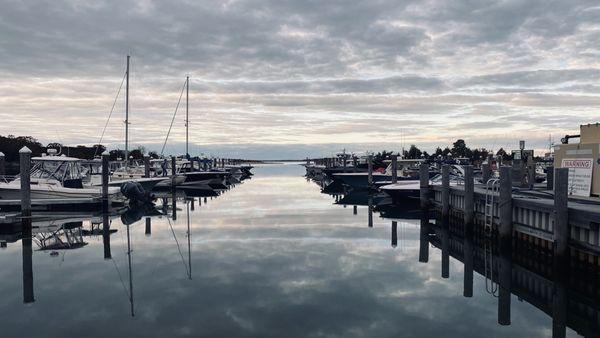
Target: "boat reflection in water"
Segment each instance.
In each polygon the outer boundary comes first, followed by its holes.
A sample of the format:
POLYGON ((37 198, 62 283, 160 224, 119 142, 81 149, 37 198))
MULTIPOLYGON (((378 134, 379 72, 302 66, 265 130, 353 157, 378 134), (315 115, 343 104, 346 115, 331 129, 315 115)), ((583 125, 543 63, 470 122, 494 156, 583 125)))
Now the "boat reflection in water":
POLYGON ((418 199, 408 199, 393 203, 386 195, 376 191, 353 190, 331 181, 323 181, 318 177, 313 179, 321 188, 321 193, 331 195, 334 199, 334 204, 353 207, 353 214, 357 215, 357 206, 367 206, 367 226, 373 228, 373 214, 378 212, 381 217, 391 222, 391 246, 396 249, 403 236, 403 228, 419 228, 418 262, 430 265, 430 247, 441 252, 441 279, 450 279, 450 258, 463 264, 463 296, 471 299, 474 295, 474 272, 484 278, 485 294, 497 300, 497 323, 502 326, 511 326, 511 302, 514 294, 518 300, 527 302, 552 318, 552 337, 566 337, 568 327, 584 337, 600 337, 600 293, 598 287, 600 280, 600 257, 596 256, 583 258, 573 257, 568 261, 553 258, 552 248, 538 239, 524 235, 514 239, 511 243, 499 243, 499 238, 487 236, 481 223, 467 228, 461 219, 445 218, 433 211, 421 210, 418 199))

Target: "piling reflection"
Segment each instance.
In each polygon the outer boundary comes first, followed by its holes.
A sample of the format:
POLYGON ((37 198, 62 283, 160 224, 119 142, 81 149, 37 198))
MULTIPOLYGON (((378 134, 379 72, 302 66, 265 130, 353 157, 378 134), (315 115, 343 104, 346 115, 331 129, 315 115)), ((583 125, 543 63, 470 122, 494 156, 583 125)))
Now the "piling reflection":
POLYGON ((23 218, 22 227, 22 263, 23 285, 23 303, 30 303, 34 302, 33 261, 32 234, 31 218, 23 218))
MULTIPOLYGON (((600 314, 600 308, 597 304, 598 294, 594 285, 597 283, 600 270, 596 264, 580 261, 581 266, 577 271, 573 270, 573 265, 560 259, 544 261, 543 256, 548 254, 546 247, 532 248, 531 243, 501 244, 497 237, 488 238, 483 230, 475 232, 465 228, 461 221, 450 219, 447 223, 442 216, 440 222, 433 223, 423 216, 420 224, 420 239, 419 262, 428 262, 428 247, 430 243, 441 251, 442 278, 448 278, 448 261, 450 257, 463 263, 464 270, 463 291, 464 297, 474 297, 474 271, 485 279, 483 294, 497 299, 497 321, 499 325, 507 326, 512 324, 511 311, 513 294, 528 302, 549 315, 552 319, 552 337, 565 337, 567 326, 585 336, 594 336, 600 326, 589 313, 600 314), (577 300, 570 306, 569 294, 578 294, 577 300), (584 286, 576 291, 572 289, 577 285, 584 286), (535 250, 541 251, 534 255, 535 250), (582 311, 573 313, 576 309, 582 311), (535 255, 542 257, 538 260, 535 255)), ((600 261, 596 256, 591 262, 600 261)))

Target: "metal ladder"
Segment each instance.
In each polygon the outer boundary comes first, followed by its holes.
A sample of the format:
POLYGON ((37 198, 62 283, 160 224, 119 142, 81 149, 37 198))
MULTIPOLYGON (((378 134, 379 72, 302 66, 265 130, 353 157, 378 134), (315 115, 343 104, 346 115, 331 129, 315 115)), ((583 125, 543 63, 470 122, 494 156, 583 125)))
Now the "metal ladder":
POLYGON ((484 245, 484 267, 486 291, 494 297, 498 297, 498 284, 494 280, 494 270, 493 247, 493 237, 492 239, 494 222, 494 202, 496 194, 499 193, 499 179, 491 179, 486 182, 485 204, 484 215, 484 230, 485 234, 484 245))
POLYGON ((484 225, 485 235, 489 237, 491 236, 493 230, 494 216, 494 207, 495 197, 499 192, 499 179, 491 179, 486 182, 485 204, 484 215, 484 225))

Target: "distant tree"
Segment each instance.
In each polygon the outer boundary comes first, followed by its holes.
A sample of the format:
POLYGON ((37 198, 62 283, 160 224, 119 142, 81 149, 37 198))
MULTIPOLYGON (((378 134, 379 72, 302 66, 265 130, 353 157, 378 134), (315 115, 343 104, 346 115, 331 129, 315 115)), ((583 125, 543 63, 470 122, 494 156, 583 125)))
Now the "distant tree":
POLYGON ((123 150, 115 149, 116 150, 111 150, 109 153, 109 158, 111 161, 124 160, 125 158, 125 153, 123 150))
POLYGON ((411 145, 406 155, 406 158, 411 159, 416 159, 421 158, 422 153, 421 150, 414 145, 411 145))
POLYGON ((508 154, 503 148, 501 148, 497 151, 496 156, 502 156, 503 161, 509 161, 513 159, 513 158, 512 154, 508 154))
POLYGON ((143 159, 144 152, 143 154, 143 148, 140 149, 139 147, 135 149, 134 149, 129 152, 129 157, 130 157, 137 160, 142 159, 143 159))
POLYGON ((154 159, 158 159, 159 157, 158 153, 155 151, 151 151, 147 154, 151 157, 150 158, 154 159))
POLYGON ((14 162, 18 161, 19 155, 19 150, 25 146, 27 146, 32 152, 32 156, 39 156, 45 151, 45 147, 39 142, 34 138, 30 136, 20 136, 16 137, 13 135, 9 135, 6 137, 0 135, 0 152, 3 152, 5 155, 5 160, 8 162, 14 162))
POLYGON ((442 151, 441 155, 444 157, 448 156, 448 155, 452 154, 452 151, 447 147, 442 151))
POLYGON ((453 148, 452 146, 451 152, 454 157, 470 157, 471 154, 472 156, 472 151, 467 147, 466 142, 462 139, 458 139, 457 141, 453 143, 453 148))

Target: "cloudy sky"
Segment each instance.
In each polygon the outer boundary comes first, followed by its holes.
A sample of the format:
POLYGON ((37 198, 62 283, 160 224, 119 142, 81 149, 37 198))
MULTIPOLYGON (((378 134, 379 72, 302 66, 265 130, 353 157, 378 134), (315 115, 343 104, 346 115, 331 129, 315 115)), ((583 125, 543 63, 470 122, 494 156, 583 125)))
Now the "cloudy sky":
MULTIPOLYGON (((536 149, 547 148, 550 133, 557 140, 566 133, 576 133, 580 124, 600 121, 600 4, 596 1, 539 1, 529 0, 493 1, 401 1, 381 0, 359 1, 162 1, 0 1, 0 135, 32 135, 44 142, 97 143, 124 74, 126 54, 132 54, 131 83, 131 137, 134 144, 161 149, 186 76, 190 75, 190 137, 195 151, 233 155, 244 153, 257 157, 289 157, 330 153, 345 148, 356 151, 398 148, 414 143, 425 149, 447 145, 460 136, 471 146, 516 148, 521 137, 536 149)), ((104 139, 115 148, 124 141, 124 101, 120 96, 104 139)), ((185 139, 184 116, 181 109, 175 120, 168 150, 179 151, 185 139)))

